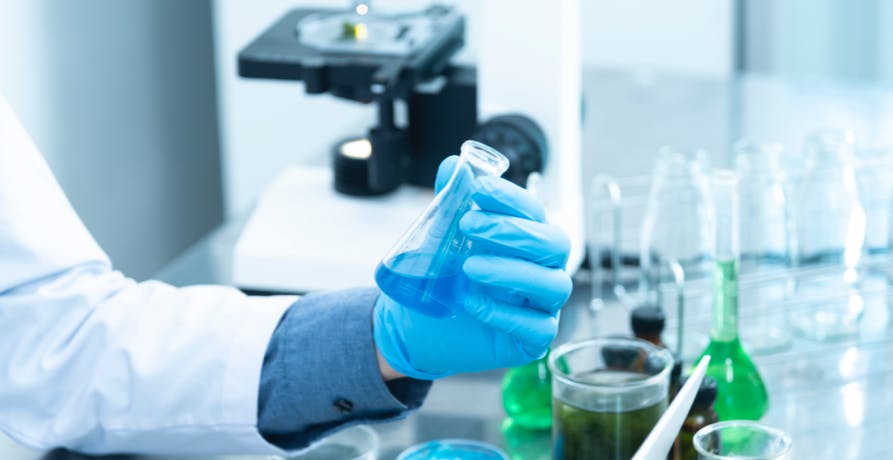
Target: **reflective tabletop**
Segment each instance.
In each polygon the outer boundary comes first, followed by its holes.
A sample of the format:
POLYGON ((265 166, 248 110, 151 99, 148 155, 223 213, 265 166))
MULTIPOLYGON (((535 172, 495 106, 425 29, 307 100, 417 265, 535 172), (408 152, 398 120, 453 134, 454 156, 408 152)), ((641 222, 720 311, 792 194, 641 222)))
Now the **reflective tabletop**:
MULTIPOLYGON (((657 76, 646 73, 588 71, 584 78, 585 101, 583 179, 586 184, 599 172, 623 176, 649 173, 656 148, 664 144, 707 147, 718 165, 728 161, 728 146, 741 135, 783 141, 796 150, 807 132, 822 126, 849 128, 871 143, 893 145, 893 92, 879 88, 817 82, 787 82, 756 76, 727 81, 657 76)), ((893 341, 879 341, 866 344, 841 343, 820 348, 755 358, 769 390, 771 409, 762 421, 787 431, 795 442, 795 459, 868 459, 893 457, 893 449, 884 441, 893 428, 893 341)), ((391 460, 406 447, 422 441, 441 438, 466 438, 482 440, 504 447, 516 459, 550 459, 550 432, 528 432, 505 423, 500 390, 502 370, 486 373, 454 376, 436 382, 422 409, 403 420, 374 426, 381 439, 380 459, 391 460)), ((245 216, 232 219, 203 238, 158 273, 156 278, 178 286, 197 284, 231 284, 231 251, 245 220, 245 216)), ((627 309, 611 301, 598 311, 591 310, 588 274, 581 272, 576 275, 574 294, 563 314, 557 343, 599 335, 629 333, 627 309)), ((61 450, 41 452, 21 447, 0 435, 0 460, 16 460, 92 458, 61 450)), ((874 327, 891 330, 888 313, 874 327)), ((106 458, 153 458, 116 456, 106 458)), ((246 457, 209 457, 223 459, 246 457)))

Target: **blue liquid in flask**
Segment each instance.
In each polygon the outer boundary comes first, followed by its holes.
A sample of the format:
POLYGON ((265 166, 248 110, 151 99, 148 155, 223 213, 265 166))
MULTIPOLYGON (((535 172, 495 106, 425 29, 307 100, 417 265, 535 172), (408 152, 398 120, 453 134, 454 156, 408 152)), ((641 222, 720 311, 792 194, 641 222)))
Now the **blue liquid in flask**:
POLYGON ((467 141, 461 145, 461 152, 448 181, 422 214, 384 258, 376 270, 375 276, 377 284, 384 294, 401 305, 433 317, 453 317, 462 306, 470 284, 462 269, 465 260, 476 251, 472 242, 466 239, 458 227, 463 215, 474 208, 473 198, 479 177, 498 177, 508 169, 509 161, 505 156, 486 145, 473 141, 467 141))
POLYGON ((432 254, 416 253, 403 253, 378 265, 375 276, 377 284, 386 295, 400 304, 433 317, 449 317, 455 314, 451 306, 461 304, 461 300, 467 293, 468 281, 462 270, 462 260, 447 261, 443 267, 431 276, 426 273, 436 256, 432 254))

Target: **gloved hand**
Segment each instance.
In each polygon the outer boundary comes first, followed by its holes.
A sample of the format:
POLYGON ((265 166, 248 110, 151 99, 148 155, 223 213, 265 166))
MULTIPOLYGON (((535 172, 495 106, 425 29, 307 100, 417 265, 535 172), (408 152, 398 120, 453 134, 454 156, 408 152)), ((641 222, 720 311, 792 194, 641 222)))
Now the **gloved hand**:
MULTIPOLYGON (((460 230, 475 243, 476 251, 486 255, 472 255, 464 263, 463 270, 472 285, 468 295, 461 299, 462 305, 455 305, 456 317, 434 318, 403 306, 383 294, 379 296, 373 312, 374 341, 379 352, 393 369, 402 374, 419 379, 431 380, 462 372, 473 372, 521 365, 544 356, 556 333, 560 309, 568 299, 572 286, 570 278, 564 269, 570 246, 569 240, 561 229, 545 222, 545 209, 531 193, 506 180, 498 178, 481 178, 473 198, 481 209, 467 212, 460 220, 460 230)), ((455 167, 457 156, 442 161, 438 171, 436 190, 442 188, 455 167)))

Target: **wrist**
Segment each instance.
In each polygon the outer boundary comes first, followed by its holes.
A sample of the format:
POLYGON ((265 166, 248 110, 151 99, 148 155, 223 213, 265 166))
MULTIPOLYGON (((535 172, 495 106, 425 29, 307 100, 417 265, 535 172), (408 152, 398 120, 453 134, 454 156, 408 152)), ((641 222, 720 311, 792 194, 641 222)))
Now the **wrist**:
POLYGON ((386 381, 388 381, 400 378, 407 377, 393 369, 381 353, 380 353, 376 347, 376 355, 378 363, 379 370, 383 379, 386 381))
POLYGON ((378 311, 381 307, 380 303, 381 303, 384 297, 380 295, 373 310, 371 321, 373 332, 373 339, 372 344, 375 351, 378 367, 381 375, 384 381, 389 381, 407 376, 395 370, 380 351, 377 339, 378 328, 383 327, 377 320, 378 311))

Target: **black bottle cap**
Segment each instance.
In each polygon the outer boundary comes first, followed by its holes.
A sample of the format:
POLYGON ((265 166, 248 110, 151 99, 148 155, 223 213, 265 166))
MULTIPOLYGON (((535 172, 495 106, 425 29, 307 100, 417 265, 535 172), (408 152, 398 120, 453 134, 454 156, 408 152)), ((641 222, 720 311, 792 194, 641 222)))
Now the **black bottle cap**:
POLYGON ((645 360, 644 365, 644 370, 646 374, 652 375, 656 375, 665 369, 667 363, 665 358, 656 354, 649 354, 645 360))
POLYGON ((661 334, 665 326, 666 317, 663 310, 660 306, 653 304, 647 303, 638 306, 632 310, 631 317, 631 323, 632 329, 635 335, 657 335, 661 334))
POLYGON ((671 370, 670 379, 671 386, 681 387, 680 381, 682 377, 683 363, 681 357, 677 354, 673 353, 674 364, 671 370))
POLYGON ((715 379, 709 376, 705 376, 702 381, 700 386, 696 394, 692 407, 694 409, 705 409, 713 405, 717 397, 717 383, 715 379))
POLYGON ((627 369, 631 368, 634 361, 639 355, 639 349, 633 346, 621 345, 614 345, 610 346, 605 346, 602 350, 602 357, 607 368, 623 369, 627 369))

